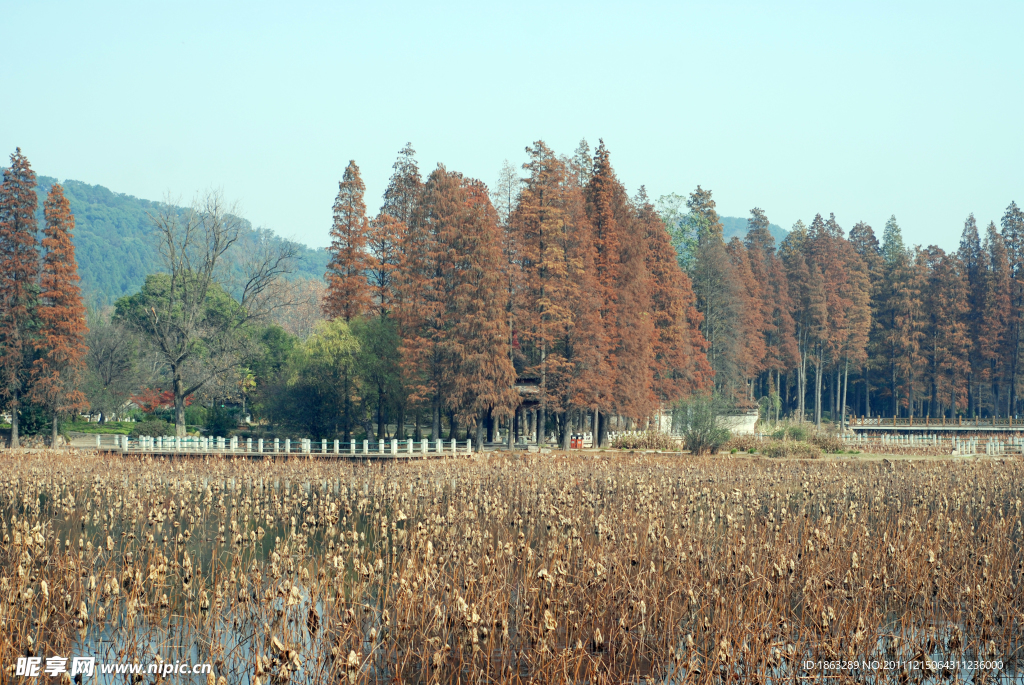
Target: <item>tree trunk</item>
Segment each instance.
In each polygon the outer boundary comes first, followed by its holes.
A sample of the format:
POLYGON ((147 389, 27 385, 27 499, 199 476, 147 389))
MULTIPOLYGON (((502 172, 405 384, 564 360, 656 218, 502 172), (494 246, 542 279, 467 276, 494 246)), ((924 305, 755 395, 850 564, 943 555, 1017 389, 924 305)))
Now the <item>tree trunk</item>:
POLYGON ((822 376, 822 360, 820 352, 819 354, 815 369, 816 373, 815 390, 815 413, 814 420, 816 428, 820 428, 822 407, 821 406, 822 376))
POLYGON ((562 449, 568 451, 570 448, 570 438, 572 433, 571 420, 571 413, 569 409, 562 413, 562 436, 561 434, 562 449))
POLYGON ((51 449, 56 449, 57 445, 58 431, 58 418, 55 412, 52 421, 51 444, 51 449))
POLYGON ((383 402, 378 399, 376 410, 377 427, 376 434, 378 440, 385 438, 384 431, 383 402))
POLYGON ((845 422, 845 414, 848 386, 848 381, 849 359, 847 358, 845 362, 843 384, 842 398, 840 412, 840 425, 841 431, 845 432, 846 425, 845 422))
POLYGON ((537 437, 537 443, 539 447, 545 444, 546 428, 546 342, 542 342, 541 351, 541 381, 540 404, 537 417, 536 431, 537 437))
POLYGON ((11 422, 11 449, 16 449, 20 447, 19 438, 19 393, 15 389, 12 394, 12 400, 10 404, 11 422))
POLYGON ((490 444, 494 442, 495 423, 496 423, 493 412, 493 407, 486 412, 486 431, 487 440, 490 444))
POLYGON ((432 424, 431 441, 436 441, 440 436, 441 425, 440 416, 440 408, 438 399, 435 395, 432 405, 432 424))
POLYGON ((483 443, 485 431, 484 425, 488 412, 481 411, 478 415, 476 423, 476 435, 475 440, 476 450, 479 454, 483 452, 483 443))
POLYGON ((179 369, 176 367, 172 369, 175 418, 175 435, 178 437, 185 437, 186 433, 185 417, 184 412, 184 386, 179 369))
POLYGON ((396 429, 396 437, 401 440, 406 439, 405 426, 405 403, 403 402, 398 405, 398 413, 396 429))
POLYGON ((607 413, 595 410, 595 415, 597 419, 597 431, 595 435, 595 446, 602 448, 608 448, 608 438, 607 434, 608 428, 608 418, 607 413))
POLYGON ((798 371, 798 397, 799 423, 803 423, 806 415, 806 349, 801 352, 801 364, 798 371))

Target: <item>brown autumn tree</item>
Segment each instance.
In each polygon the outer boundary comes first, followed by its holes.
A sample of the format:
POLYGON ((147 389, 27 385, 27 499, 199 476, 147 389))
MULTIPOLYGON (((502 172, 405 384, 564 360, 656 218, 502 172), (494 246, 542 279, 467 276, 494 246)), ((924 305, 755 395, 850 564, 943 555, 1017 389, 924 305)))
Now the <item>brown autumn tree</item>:
POLYGON ((39 261, 36 214, 37 200, 35 192, 36 176, 27 159, 18 147, 11 157, 11 167, 3 169, 3 182, 0 186, 0 399, 11 415, 11 448, 19 447, 19 413, 24 399, 30 389, 30 373, 33 348, 32 339, 35 333, 38 290, 39 261))
POLYGON ((927 266, 927 285, 923 294, 923 303, 926 319, 922 341, 922 350, 927 363, 928 405, 927 416, 947 416, 952 419, 966 406, 966 379, 969 368, 970 341, 968 337, 967 318, 969 314, 968 287, 962 267, 956 255, 949 255, 936 246, 929 246, 922 253, 927 266))
POLYGON ((710 390, 713 374, 704 354, 707 344, 700 332, 701 315, 697 308, 690 280, 679 266, 667 229, 654 207, 644 196, 637 203, 637 220, 644 228, 644 241, 647 246, 647 269, 650 276, 650 296, 655 335, 652 341, 652 388, 660 403, 666 407, 691 394, 710 390))
MULTIPOLYGON (((651 300, 651 278, 647 268, 647 227, 638 217, 635 207, 629 203, 624 186, 617 182, 616 204, 622 204, 619 223, 621 232, 619 281, 616 287, 618 295, 616 326, 620 333, 615 354, 617 361, 617 381, 613 395, 618 412, 638 423, 654 415, 658 408, 653 379, 655 326, 651 300)), ((648 204, 644 192, 638 199, 641 205, 648 204)))
POLYGON ((527 363, 521 375, 538 379, 539 386, 539 404, 537 412, 538 441, 545 436, 550 412, 563 411, 560 402, 565 390, 553 382, 557 377, 563 384, 571 375, 563 344, 573 323, 572 302, 577 294, 572 276, 573 267, 567 260, 567 228, 565 198, 565 166, 541 140, 526 149, 529 158, 523 167, 527 172, 516 207, 510 219, 511 228, 517 237, 520 264, 522 269, 520 308, 517 327, 517 340, 527 363))
POLYGON ((568 366, 569 377, 564 379, 555 378, 553 386, 561 391, 560 405, 563 409, 559 422, 562 446, 567 449, 571 435, 570 424, 576 419, 582 430, 587 430, 587 414, 599 407, 601 394, 605 388, 604 380, 610 372, 608 368, 608 339, 600 314, 603 301, 599 293, 594 265, 595 253, 590 224, 586 212, 586 200, 583 189, 578 183, 579 176, 569 167, 565 167, 569 172, 569 181, 565 186, 565 201, 566 241, 565 253, 566 267, 575 294, 570 304, 572 322, 562 347, 568 366))
POLYGON ((72 239, 75 222, 61 184, 53 184, 44 205, 45 226, 42 246, 46 250, 42 267, 37 315, 39 328, 34 343, 37 355, 32 368, 33 383, 32 394, 34 401, 52 411, 51 445, 56 446, 59 420, 87 407, 86 398, 80 387, 85 365, 87 327, 72 239))
POLYGON ((396 313, 401 341, 402 367, 409 401, 429 407, 432 415, 432 438, 440 437, 441 411, 449 407, 446 402, 453 375, 461 365, 461 351, 451 332, 456 323, 447 316, 451 301, 456 267, 447 246, 456 239, 466 223, 467 203, 461 175, 439 164, 427 179, 402 243, 402 262, 395 280, 398 292, 396 313))
POLYGON ((329 251, 331 256, 326 277, 328 286, 323 305, 325 315, 329 318, 343 318, 346 322, 370 310, 372 306, 370 289, 366 276, 369 263, 366 247, 369 230, 364 200, 365 186, 360 176, 359 169, 354 161, 350 161, 339 184, 339 190, 334 206, 334 217, 331 233, 332 241, 329 251))
POLYGON ((515 388, 516 373, 509 354, 509 329, 504 307, 501 272, 494 267, 501 259, 501 234, 496 213, 488 197, 486 186, 477 180, 464 180, 465 214, 460 229, 450 235, 446 245, 448 253, 456 263, 451 275, 454 281, 446 307, 446 314, 455 324, 452 336, 458 349, 458 368, 454 370, 449 405, 456 410, 459 421, 476 429, 476 444, 480 450, 484 439, 484 428, 487 418, 509 419, 520 400, 515 388))
POLYGON ((737 237, 733 237, 725 248, 732 266, 731 271, 738 287, 736 291, 739 307, 743 313, 738 322, 739 326, 735 332, 742 340, 736 351, 735 360, 738 377, 745 381, 744 397, 748 400, 754 400, 754 380, 765 368, 763 364, 766 351, 766 319, 762 283, 755 278, 746 249, 737 237))
POLYGON ((389 315, 395 304, 395 272, 399 267, 401 259, 400 247, 405 224, 388 214, 382 213, 370 221, 367 239, 368 257, 368 275, 370 283, 373 308, 378 316, 384 317, 389 315))
POLYGON ((763 366, 767 372, 768 379, 766 394, 776 393, 774 404, 776 422, 781 417, 782 405, 781 398, 782 372, 796 368, 799 363, 799 349, 796 342, 793 308, 785 266, 776 254, 774 238, 768 229, 770 223, 764 212, 755 206, 748 221, 748 231, 744 243, 747 249, 752 273, 757 282, 764 284, 762 290, 764 317, 765 356, 763 366))
POLYGON ((617 356, 622 331, 618 327, 619 294, 617 290, 620 269, 622 229, 619 224, 626 219, 623 193, 611 167, 608 151, 602 139, 595 154, 589 181, 585 191, 587 203, 587 214, 591 229, 591 237, 594 247, 594 266, 595 282, 602 304, 599 312, 608 347, 605 362, 609 372, 595 390, 599 405, 596 440, 601 447, 607 445, 608 413, 617 411, 615 389, 618 382, 617 372, 619 367, 617 356))

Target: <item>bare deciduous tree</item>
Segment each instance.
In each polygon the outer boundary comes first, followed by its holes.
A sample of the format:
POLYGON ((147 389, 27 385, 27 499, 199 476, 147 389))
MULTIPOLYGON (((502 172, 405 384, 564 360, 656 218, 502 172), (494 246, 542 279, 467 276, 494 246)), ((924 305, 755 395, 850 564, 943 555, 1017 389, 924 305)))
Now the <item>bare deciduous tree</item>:
POLYGON ((118 317, 140 332, 157 351, 171 374, 177 436, 185 435, 184 399, 243 364, 254 343, 250 332, 252 325, 265 320, 282 301, 273 296, 277 279, 289 272, 296 250, 289 242, 275 244, 264 232, 243 232, 245 225, 236 206, 227 206, 219 192, 210 192, 196 199, 190 208, 183 210, 168 200, 152 217, 159 239, 165 274, 150 275, 140 293, 117 302, 118 317), (235 264, 228 259, 228 251, 244 238, 244 248, 230 253, 243 255, 235 264))

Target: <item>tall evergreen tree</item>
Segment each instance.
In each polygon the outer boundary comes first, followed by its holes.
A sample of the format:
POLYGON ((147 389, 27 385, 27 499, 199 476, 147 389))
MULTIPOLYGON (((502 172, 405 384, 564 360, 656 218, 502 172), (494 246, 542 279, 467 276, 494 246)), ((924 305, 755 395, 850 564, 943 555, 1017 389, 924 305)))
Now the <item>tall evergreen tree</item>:
POLYGON ((30 371, 34 336, 37 324, 36 313, 38 290, 39 261, 36 212, 37 200, 35 192, 36 176, 27 159, 18 147, 11 157, 11 166, 3 170, 3 182, 0 186, 0 398, 12 416, 11 448, 19 447, 19 414, 24 398, 30 389, 30 371))
POLYGON ((1002 236, 1006 248, 1010 271, 1010 290, 1011 310, 1009 314, 1008 351, 1009 379, 1009 403, 1011 416, 1017 414, 1018 392, 1024 348, 1024 212, 1012 201, 1001 218, 1002 236))
POLYGON ((740 342, 736 334, 743 313, 738 293, 740 286, 733 277, 731 264, 724 244, 722 227, 711 192, 698 187, 690 195, 687 201, 688 212, 687 221, 697 237, 697 245, 689 275, 692 281, 698 309, 703 317, 700 331, 708 344, 707 357, 714 374, 714 384, 719 391, 734 390, 740 384, 736 355, 740 342))
POLYGON ((968 412, 970 416, 977 416, 980 398, 979 389, 985 369, 985 365, 979 345, 981 330, 986 268, 985 259, 975 218, 973 213, 966 218, 958 253, 959 260, 962 264, 968 285, 969 298, 968 330, 972 346, 970 356, 970 371, 968 375, 968 412))
POLYGON ((380 213, 391 216, 405 225, 410 225, 414 215, 415 207, 422 189, 422 182, 414 150, 410 141, 399 152, 398 157, 393 165, 393 172, 383 196, 384 201, 380 213))
POLYGON ((38 335, 34 342, 38 356, 33 365, 33 399, 53 412, 51 445, 56 446, 59 418, 87 408, 85 396, 80 388, 85 365, 87 329, 72 238, 75 222, 61 185, 53 184, 44 205, 45 224, 43 246, 46 251, 43 261, 37 315, 39 322, 38 335))
POLYGON ((916 265, 916 256, 905 247, 900 229, 893 215, 886 224, 882 243, 883 273, 878 317, 882 328, 883 350, 887 367, 892 416, 899 416, 901 406, 906 406, 907 416, 913 416, 914 385, 921 367, 920 344, 924 324, 921 306, 921 291, 920 272, 916 265))
POLYGON ((1010 394, 1005 392, 1006 379, 1009 374, 1009 357, 1013 348, 1010 336, 1012 325, 1011 281, 1009 260, 1002 237, 997 231, 994 222, 987 227, 983 250, 988 268, 984 276, 978 344, 980 356, 984 369, 980 380, 988 385, 988 393, 990 416, 999 417, 1004 409, 1009 412, 1008 399, 1010 394))
POLYGON ((329 318, 344 318, 346 322, 372 309, 370 289, 366 276, 369 265, 366 247, 369 230, 364 199, 365 187, 354 159, 345 170, 334 206, 334 219, 331 231, 332 243, 329 249, 331 256, 326 276, 328 287, 323 304, 324 314, 329 318))

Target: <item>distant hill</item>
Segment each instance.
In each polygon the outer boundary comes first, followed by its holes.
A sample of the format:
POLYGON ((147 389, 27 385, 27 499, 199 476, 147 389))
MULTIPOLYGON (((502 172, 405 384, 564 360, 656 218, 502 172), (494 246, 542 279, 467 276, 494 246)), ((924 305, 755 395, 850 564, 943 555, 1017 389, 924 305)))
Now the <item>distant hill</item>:
MULTIPOLYGON (((83 295, 87 305, 97 307, 111 305, 120 297, 138 292, 148 274, 162 271, 153 224, 146 212, 156 212, 158 203, 111 191, 105 187, 67 179, 62 184, 76 223, 74 239, 83 295)), ((328 260, 327 250, 310 248, 294 242, 299 256, 292 278, 323 278, 328 260)), ((39 176, 37 191, 39 202, 38 216, 40 231, 43 227, 42 206, 50 187, 59 180, 55 178, 39 176)), ((240 242, 244 243, 258 232, 247 221, 240 242)), ((292 242, 271 233, 267 232, 275 241, 292 242)))
MULTIPOLYGON (((746 218, 734 217, 720 217, 723 228, 723 239, 728 243, 733 236, 742 239, 747 235, 748 223, 746 218)), ((775 239, 776 249, 789 233, 789 232, 775 224, 769 224, 769 231, 775 239)))

